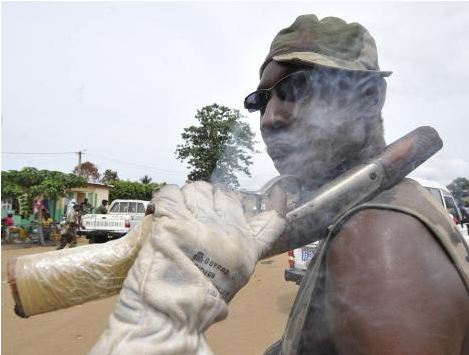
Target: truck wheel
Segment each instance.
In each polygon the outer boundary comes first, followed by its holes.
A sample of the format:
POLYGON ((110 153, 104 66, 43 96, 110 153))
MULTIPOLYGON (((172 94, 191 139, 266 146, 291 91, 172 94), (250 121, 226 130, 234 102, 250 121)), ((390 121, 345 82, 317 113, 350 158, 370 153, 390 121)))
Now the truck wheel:
POLYGON ((104 243, 108 241, 108 240, 107 236, 91 236, 89 240, 89 244, 102 243, 104 243))

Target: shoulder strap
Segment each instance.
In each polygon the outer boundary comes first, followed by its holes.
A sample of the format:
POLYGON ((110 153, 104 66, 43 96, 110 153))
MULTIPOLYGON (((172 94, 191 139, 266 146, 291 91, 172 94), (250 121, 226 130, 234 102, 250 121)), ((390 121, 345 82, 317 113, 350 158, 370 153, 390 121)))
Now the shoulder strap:
POLYGON ((365 209, 374 209, 389 210, 403 213, 412 216, 421 222, 434 236, 453 263, 469 294, 469 246, 455 226, 450 220, 447 213, 442 205, 436 202, 434 198, 420 185, 416 182, 410 179, 404 179, 401 183, 390 189, 383 192, 371 201, 358 206, 350 210, 345 214, 335 223, 331 229, 331 234, 334 235, 338 233, 345 222, 354 214, 365 209))
POLYGON ((454 264, 469 294, 469 248, 464 239, 449 219, 446 212, 423 187, 411 179, 404 179, 401 183, 388 190, 384 191, 371 201, 358 206, 350 210, 342 216, 330 227, 328 236, 321 242, 313 259, 308 267, 293 305, 282 340, 281 354, 298 354, 300 346, 302 332, 312 307, 313 298, 323 285, 324 279, 324 270, 327 251, 331 241, 348 219, 358 212, 367 209, 379 209, 400 212, 412 216, 424 224, 435 237, 454 264))

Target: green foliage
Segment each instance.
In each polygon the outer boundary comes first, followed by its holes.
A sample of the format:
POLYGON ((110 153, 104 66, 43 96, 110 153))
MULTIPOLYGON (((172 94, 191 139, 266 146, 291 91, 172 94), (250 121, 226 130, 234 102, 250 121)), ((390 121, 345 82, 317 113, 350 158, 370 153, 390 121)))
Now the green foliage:
POLYGON ((117 171, 109 170, 111 169, 106 169, 102 177, 101 182, 108 184, 111 184, 119 180, 118 174, 117 171))
POLYGON ((469 190, 469 181, 467 178, 461 177, 459 177, 455 179, 446 187, 451 190, 455 188, 459 188, 463 190, 469 190))
POLYGON ((238 110, 231 109, 217 104, 212 104, 197 111, 195 118, 199 121, 199 125, 185 128, 182 137, 185 143, 177 146, 175 154, 177 159, 188 162, 188 168, 192 170, 188 176, 188 180, 202 180, 222 183, 230 186, 240 186, 236 175, 239 171, 250 177, 249 167, 252 163, 251 158, 251 153, 255 153, 255 134, 246 123, 241 121, 243 117, 238 110))
POLYGON ((6 172, 2 171, 2 176, 1 191, 2 198, 18 198, 23 192, 22 188, 18 185, 12 181, 11 181, 4 176, 6 172))
POLYGON ((459 204, 463 198, 464 197, 466 197, 469 192, 469 181, 467 178, 461 177, 457 177, 459 178, 454 179, 447 187, 452 193, 459 204))
POLYGON ((18 170, 1 171, 2 181, 1 188, 2 198, 8 198, 19 199, 20 197, 24 204, 30 204, 33 198, 40 196, 47 199, 57 199, 58 197, 65 196, 65 192, 70 189, 76 187, 84 186, 87 182, 84 178, 71 174, 66 174, 58 171, 40 170, 29 167, 18 170))
POLYGON ((144 175, 141 179, 140 177, 140 182, 143 184, 150 184, 152 180, 152 178, 150 176, 146 175, 144 175))
POLYGON ((113 186, 110 190, 109 200, 112 201, 116 199, 130 199, 151 200, 153 192, 158 190, 162 186, 166 183, 159 184, 155 183, 150 183, 146 184, 139 182, 124 181, 120 180, 113 183, 114 188, 113 186))
POLYGON ((31 197, 42 196, 45 198, 55 199, 60 196, 65 196, 65 191, 74 187, 84 186, 86 182, 84 178, 71 174, 66 174, 58 171, 40 170, 33 168, 27 167, 19 170, 2 171, 2 196, 7 197, 17 198, 24 193, 28 193, 31 197))

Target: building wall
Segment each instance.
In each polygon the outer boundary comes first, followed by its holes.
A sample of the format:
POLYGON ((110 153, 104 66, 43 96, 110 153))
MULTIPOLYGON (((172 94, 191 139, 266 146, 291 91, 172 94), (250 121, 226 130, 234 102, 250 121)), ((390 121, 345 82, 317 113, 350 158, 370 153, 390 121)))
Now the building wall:
POLYGON ((103 185, 99 185, 89 184, 85 187, 75 188, 66 193, 65 197, 60 199, 60 200, 57 204, 57 211, 55 216, 63 216, 66 211, 66 207, 71 200, 73 199, 79 203, 83 202, 86 197, 90 205, 94 208, 98 207, 103 199, 109 200, 109 186, 103 185))

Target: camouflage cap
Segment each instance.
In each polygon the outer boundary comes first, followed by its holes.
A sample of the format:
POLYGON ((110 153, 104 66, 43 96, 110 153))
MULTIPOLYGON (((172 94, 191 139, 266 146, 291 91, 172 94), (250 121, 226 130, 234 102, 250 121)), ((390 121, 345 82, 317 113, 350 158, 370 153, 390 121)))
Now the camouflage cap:
POLYGON ((303 15, 298 17, 291 26, 280 31, 274 39, 271 45, 270 51, 260 69, 260 76, 270 61, 283 62, 298 64, 315 65, 338 69, 355 71, 374 72, 384 77, 391 75, 390 71, 380 71, 376 46, 373 38, 363 26, 357 23, 347 24, 344 20, 334 17, 327 17, 320 20, 314 15, 303 15))

